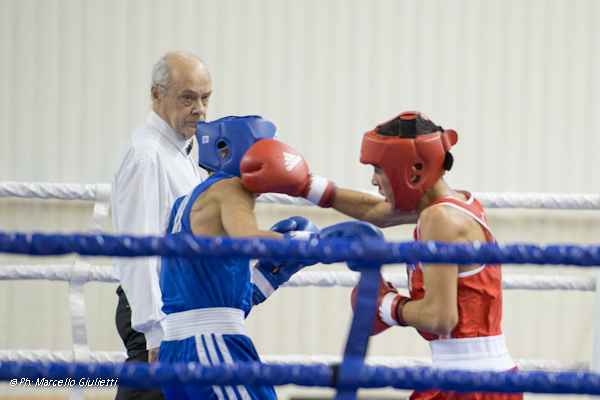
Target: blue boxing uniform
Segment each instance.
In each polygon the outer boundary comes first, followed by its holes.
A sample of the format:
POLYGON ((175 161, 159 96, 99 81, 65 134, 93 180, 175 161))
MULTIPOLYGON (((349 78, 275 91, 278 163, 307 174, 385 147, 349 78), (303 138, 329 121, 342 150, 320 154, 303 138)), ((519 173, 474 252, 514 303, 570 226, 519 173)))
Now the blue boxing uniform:
MULTIPOLYGON (((176 257, 163 257, 160 275, 160 285, 164 304, 162 309, 167 316, 167 326, 164 339, 159 349, 159 362, 178 363, 198 362, 203 365, 231 364, 237 362, 259 361, 259 357, 250 339, 245 334, 244 317, 252 306, 253 285, 251 281, 251 269, 249 259, 211 259, 176 257)), ((168 387, 162 388, 167 400, 182 399, 213 399, 217 400, 250 399, 277 399, 275 392, 272 386, 239 385, 235 386, 213 386, 168 387)), ((214 183, 234 176, 221 172, 217 172, 195 188, 192 192, 176 201, 171 213, 167 235, 192 234, 190 223, 190 210, 196 199, 214 183)))

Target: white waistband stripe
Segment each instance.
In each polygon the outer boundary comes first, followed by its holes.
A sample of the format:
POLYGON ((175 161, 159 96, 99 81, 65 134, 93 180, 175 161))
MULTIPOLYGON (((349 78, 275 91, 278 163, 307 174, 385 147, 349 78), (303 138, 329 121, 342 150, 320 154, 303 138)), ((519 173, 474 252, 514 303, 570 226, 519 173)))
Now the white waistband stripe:
POLYGON ((455 369, 475 371, 481 370, 498 371, 504 371, 509 370, 515 367, 515 363, 510 356, 506 346, 504 333, 496 336, 468 338, 448 339, 430 341, 430 345, 432 353, 432 360, 434 368, 449 369, 455 369))
POLYGON ((164 340, 166 341, 181 340, 198 335, 214 333, 225 334, 232 334, 245 335, 244 312, 239 309, 223 307, 191 310, 177 313, 168 314, 166 319, 167 325, 164 340))

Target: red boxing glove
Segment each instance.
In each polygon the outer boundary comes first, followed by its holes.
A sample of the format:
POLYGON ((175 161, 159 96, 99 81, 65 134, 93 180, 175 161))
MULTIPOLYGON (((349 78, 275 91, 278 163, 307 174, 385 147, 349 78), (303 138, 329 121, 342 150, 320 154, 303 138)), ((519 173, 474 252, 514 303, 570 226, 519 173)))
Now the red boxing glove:
POLYGON ((338 187, 334 183, 318 176, 311 174, 305 161, 299 153, 291 147, 279 141, 271 139, 261 139, 251 146, 241 159, 240 168, 242 182, 245 188, 254 193, 281 193, 296 197, 302 197, 321 207, 332 207, 338 187))
MULTIPOLYGON (((402 318, 402 311, 404 304, 411 300, 410 298, 399 295, 397 290, 391 282, 384 281, 382 280, 379 287, 378 298, 377 302, 379 311, 375 318, 371 332, 371 336, 379 334, 392 326, 408 326, 402 318)), ((354 310, 358 291, 358 284, 353 290, 351 296, 352 309, 354 310)))

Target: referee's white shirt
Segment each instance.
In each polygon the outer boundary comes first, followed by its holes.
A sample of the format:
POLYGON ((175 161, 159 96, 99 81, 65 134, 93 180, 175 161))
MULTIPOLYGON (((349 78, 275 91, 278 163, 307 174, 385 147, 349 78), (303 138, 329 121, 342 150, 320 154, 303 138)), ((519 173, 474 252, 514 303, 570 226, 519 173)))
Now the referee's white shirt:
MULTIPOLYGON (((145 122, 140 125, 125 144, 118 159, 112 183, 112 215, 115 235, 152 236, 160 236, 164 234, 165 223, 172 206, 176 199, 187 194, 202 181, 200 174, 193 160, 187 153, 188 142, 182 135, 177 133, 161 118, 155 112, 151 111, 145 122)), ((132 327, 137 331, 145 334, 148 349, 159 347, 164 335, 165 314, 161 311, 162 301, 158 278, 159 257, 120 258, 116 256, 113 260, 113 275, 118 278, 127 297, 132 311, 132 327)))

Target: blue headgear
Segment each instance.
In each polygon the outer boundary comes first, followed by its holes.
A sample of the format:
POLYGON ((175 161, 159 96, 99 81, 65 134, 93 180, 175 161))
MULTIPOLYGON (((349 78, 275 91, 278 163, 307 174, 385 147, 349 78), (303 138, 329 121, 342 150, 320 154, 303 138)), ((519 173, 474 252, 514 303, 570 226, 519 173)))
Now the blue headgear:
POLYGON ((240 167, 241 158, 254 143, 262 139, 278 139, 275 125, 259 116, 252 115, 242 117, 230 116, 210 122, 197 122, 196 133, 199 150, 199 165, 214 171, 221 171, 241 178, 240 167), (222 158, 221 154, 224 150, 228 150, 228 155, 222 158))

